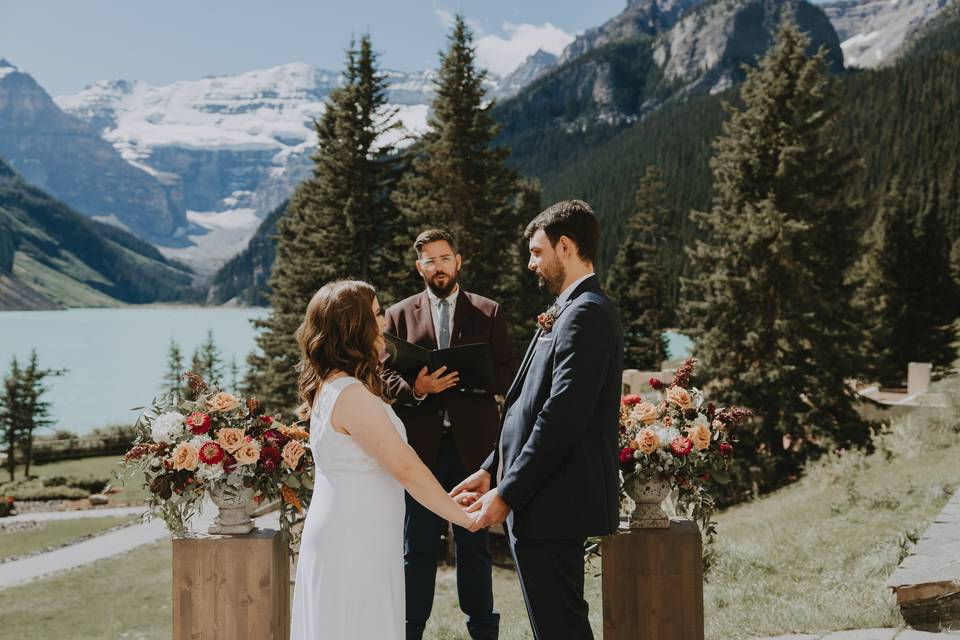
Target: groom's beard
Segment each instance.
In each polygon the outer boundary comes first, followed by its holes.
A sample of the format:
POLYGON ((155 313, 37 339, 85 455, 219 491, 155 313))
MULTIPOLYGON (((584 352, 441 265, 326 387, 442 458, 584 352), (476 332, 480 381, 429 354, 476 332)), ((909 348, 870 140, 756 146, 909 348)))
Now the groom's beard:
POLYGON ((459 271, 452 275, 441 272, 438 272, 429 276, 424 276, 425 283, 433 294, 442 299, 447 297, 457 285, 458 281, 459 271))
POLYGON ((566 277, 565 270, 563 266, 555 256, 552 261, 543 265, 542 269, 538 268, 535 273, 538 279, 539 288, 544 289, 554 295, 559 295, 561 292, 561 288, 566 277))

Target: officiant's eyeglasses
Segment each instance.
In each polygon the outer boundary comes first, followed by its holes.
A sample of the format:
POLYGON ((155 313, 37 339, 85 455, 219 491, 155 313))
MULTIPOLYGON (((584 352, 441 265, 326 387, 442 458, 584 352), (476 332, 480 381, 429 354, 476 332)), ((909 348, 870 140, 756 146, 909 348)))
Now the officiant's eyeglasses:
POLYGON ((449 267, 455 263, 455 257, 448 254, 435 259, 425 259, 419 260, 421 267, 426 271, 432 271, 436 270, 438 266, 449 267))

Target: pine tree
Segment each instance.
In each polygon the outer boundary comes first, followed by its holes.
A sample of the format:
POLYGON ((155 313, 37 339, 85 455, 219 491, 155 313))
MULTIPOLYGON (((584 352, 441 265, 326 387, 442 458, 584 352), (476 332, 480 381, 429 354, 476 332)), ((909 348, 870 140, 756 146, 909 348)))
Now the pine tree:
POLYGON ((325 112, 317 123, 318 147, 314 159, 313 177, 300 185, 278 225, 276 257, 270 281, 272 310, 267 318, 253 322, 261 330, 256 339, 260 350, 248 356, 250 390, 275 410, 293 409, 297 403, 297 366, 299 354, 294 334, 314 293, 328 281, 341 278, 369 279, 379 286, 383 304, 396 298, 392 281, 381 276, 398 268, 389 246, 397 234, 397 212, 389 197, 396 175, 394 148, 383 139, 398 126, 395 112, 386 109, 386 79, 377 69, 377 55, 373 52, 368 35, 362 37, 359 48, 352 45, 347 54, 343 85, 331 92, 325 112))
POLYGON ((10 480, 14 481, 17 463, 17 447, 20 437, 20 427, 23 422, 24 406, 25 400, 22 392, 23 374, 16 357, 12 357, 9 373, 3 378, 3 387, 0 395, 0 441, 6 452, 6 465, 10 480))
POLYGON ((210 388, 222 388, 224 380, 224 367, 222 353, 215 340, 212 329, 208 329, 206 338, 195 351, 192 358, 192 370, 203 377, 210 388))
POLYGON ((168 394, 183 393, 185 382, 183 376, 184 370, 183 359, 180 346, 172 337, 168 348, 167 361, 167 369, 163 377, 162 392, 168 394))
POLYGON ((689 254, 696 275, 684 281, 683 314, 704 373, 713 380, 711 394, 721 402, 747 406, 759 417, 754 435, 757 451, 774 459, 779 477, 794 471, 803 458, 833 443, 862 442, 868 432, 852 407, 853 393, 847 381, 864 372, 857 346, 863 333, 850 301, 856 283, 844 278, 855 255, 854 226, 859 204, 850 200, 847 188, 859 168, 852 151, 835 148, 836 119, 829 100, 824 49, 812 56, 805 54, 809 40, 790 22, 781 24, 775 43, 755 69, 749 70, 741 91, 743 109, 730 108, 730 116, 715 144, 713 197, 710 212, 692 214, 705 236, 689 254))
MULTIPOLYGON (((517 206, 520 187, 517 174, 504 165, 509 150, 492 146, 499 129, 490 112, 492 103, 486 103, 483 83, 487 73, 476 68, 473 35, 459 14, 448 38, 448 48, 442 52, 428 129, 412 149, 412 168, 404 174, 393 196, 406 221, 398 246, 409 246, 420 231, 430 227, 440 227, 454 234, 463 257, 462 278, 465 288, 501 301, 519 295, 515 278, 504 278, 504 273, 514 273, 514 246, 526 221, 520 219, 517 206)), ((403 264, 401 274, 410 291, 423 286, 403 264)))
POLYGON ((664 276, 658 266, 660 226, 670 215, 670 209, 665 205, 666 197, 662 172, 654 165, 649 165, 636 193, 636 212, 628 225, 619 251, 608 274, 606 289, 617 303, 624 326, 625 367, 643 370, 658 370, 667 353, 667 342, 663 334, 665 310, 664 276))
POLYGON ((34 436, 36 430, 50 427, 57 422, 50 415, 51 404, 42 398, 48 389, 44 381, 47 377, 63 375, 64 370, 44 369, 40 368, 36 351, 32 349, 29 361, 23 372, 20 384, 20 392, 23 403, 22 421, 17 427, 19 443, 24 454, 25 476, 29 477, 34 436))
POLYGON ((241 395, 242 393, 240 370, 236 357, 232 355, 229 366, 230 392, 235 395, 241 395))
POLYGON ((919 215, 921 194, 917 190, 905 192, 896 182, 887 194, 868 235, 868 249, 858 267, 864 282, 855 299, 869 330, 864 343, 865 356, 872 365, 871 372, 883 386, 904 386, 909 361, 930 362, 940 366, 950 365, 957 352, 951 345, 954 336, 950 324, 955 316, 951 302, 956 288, 950 277, 943 230, 935 206, 929 207, 919 215))

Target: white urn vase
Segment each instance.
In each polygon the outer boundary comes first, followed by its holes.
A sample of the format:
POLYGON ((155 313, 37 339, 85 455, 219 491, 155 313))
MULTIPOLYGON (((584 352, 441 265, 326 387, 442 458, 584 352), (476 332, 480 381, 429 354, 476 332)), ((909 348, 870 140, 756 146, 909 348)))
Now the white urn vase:
POLYGON ((217 483, 211 487, 209 493, 212 500, 219 510, 214 522, 208 529, 209 534, 222 535, 240 535, 248 533, 253 529, 255 525, 249 514, 249 506, 252 501, 254 493, 251 488, 229 486, 224 483, 217 483))
POLYGON ((662 503, 670 493, 670 486, 667 480, 659 476, 649 479, 634 476, 625 481, 624 490, 634 503, 634 508, 629 514, 629 528, 633 529, 642 528, 668 528, 670 524, 670 519, 662 507, 662 503))

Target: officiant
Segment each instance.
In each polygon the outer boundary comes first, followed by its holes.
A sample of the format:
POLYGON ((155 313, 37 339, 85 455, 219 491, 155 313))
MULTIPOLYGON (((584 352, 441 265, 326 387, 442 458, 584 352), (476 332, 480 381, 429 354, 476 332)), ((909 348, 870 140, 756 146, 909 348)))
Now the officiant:
MULTIPOLYGON (((415 240, 416 268, 423 279, 426 289, 397 303, 386 310, 386 332, 428 350, 480 343, 489 344, 495 381, 484 390, 461 385, 460 372, 441 368, 431 373, 426 367, 405 375, 386 366, 383 376, 390 394, 396 401, 393 407, 405 426, 410 444, 447 491, 480 466, 496 444, 499 415, 495 395, 505 395, 516 369, 505 318, 498 302, 464 290, 458 283, 463 260, 450 233, 433 228, 420 234, 415 240)), ((432 609, 441 538, 447 524, 407 495, 405 524, 406 640, 420 640, 432 609)), ((473 532, 453 526, 459 603, 467 617, 467 630, 474 640, 497 639, 500 617, 493 607, 492 568, 488 530, 473 532)))

